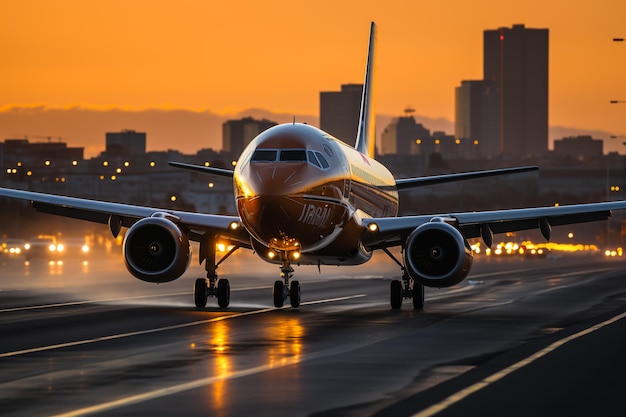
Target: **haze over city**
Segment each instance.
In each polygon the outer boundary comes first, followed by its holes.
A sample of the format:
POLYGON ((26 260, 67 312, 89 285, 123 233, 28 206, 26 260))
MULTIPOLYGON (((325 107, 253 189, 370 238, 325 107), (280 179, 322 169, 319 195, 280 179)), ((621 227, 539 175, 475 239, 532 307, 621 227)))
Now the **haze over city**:
POLYGON ((366 51, 364 41, 370 20, 376 20, 380 28, 377 109, 380 114, 398 117, 407 105, 416 109, 416 114, 438 122, 439 126, 425 124, 432 129, 445 128, 450 134, 454 116, 454 89, 462 80, 482 78, 482 31, 519 23, 550 30, 549 125, 575 129, 579 134, 599 132, 607 139, 605 149, 623 151, 622 139, 608 140, 609 135, 625 136, 626 104, 610 105, 609 100, 626 100, 626 44, 611 39, 626 36, 622 20, 626 12, 624 1, 604 0, 582 5, 564 1, 511 3, 489 1, 432 3, 418 2, 320 2, 306 7, 283 1, 216 4, 201 1, 97 2, 28 0, 0 5, 0 50, 4 58, 0 73, 0 139, 23 134, 61 136, 74 146, 85 146, 87 155, 93 155, 103 148, 105 131, 126 128, 147 130, 149 149, 177 148, 190 152, 203 147, 219 147, 220 139, 209 129, 193 134, 189 118, 204 116, 229 117, 253 107, 288 117, 293 114, 314 123, 319 113, 319 91, 337 90, 342 83, 361 83, 366 51), (177 127, 166 134, 145 127, 148 118, 154 122, 180 109, 177 127), (97 132, 89 131, 90 114, 107 110, 110 122, 97 132), (58 115, 66 124, 37 124, 37 119, 23 117, 28 114, 58 115))

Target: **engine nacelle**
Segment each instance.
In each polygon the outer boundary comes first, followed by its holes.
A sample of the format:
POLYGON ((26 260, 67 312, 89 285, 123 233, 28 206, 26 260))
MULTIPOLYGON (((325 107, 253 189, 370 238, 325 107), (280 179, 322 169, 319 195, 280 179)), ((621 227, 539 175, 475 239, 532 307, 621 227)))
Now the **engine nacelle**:
POLYGON ((463 280, 469 273, 473 260, 471 249, 467 241, 458 230, 449 224, 442 221, 434 221, 419 226, 411 233, 407 239, 403 253, 405 268, 411 278, 424 286, 441 288, 455 285, 463 280))
POLYGON ((186 271, 191 259, 191 248, 187 236, 175 223, 164 217, 148 217, 137 222, 127 231, 123 245, 123 251, 126 266, 130 273, 141 280, 154 283, 160 283, 172 281, 178 278, 186 271))

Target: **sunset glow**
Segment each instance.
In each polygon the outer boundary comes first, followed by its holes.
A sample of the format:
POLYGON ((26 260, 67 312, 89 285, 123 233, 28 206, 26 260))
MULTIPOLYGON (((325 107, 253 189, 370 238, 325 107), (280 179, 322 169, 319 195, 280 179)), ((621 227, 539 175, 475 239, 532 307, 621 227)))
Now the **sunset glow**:
POLYGON ((421 115, 454 120, 454 89, 462 80, 482 78, 482 31, 519 23, 531 28, 550 29, 550 125, 602 130, 621 136, 626 133, 626 105, 610 104, 609 100, 626 100, 626 44, 611 39, 626 36, 626 2, 621 0, 574 3, 565 0, 510 2, 452 0, 447 2, 363 1, 346 2, 322 1, 308 4, 283 1, 250 2, 164 1, 119 1, 27 0, 18 2, 3 2, 0 8, 0 51, 4 60, 0 68, 0 109, 13 106, 80 107, 103 109, 173 109, 206 110, 222 114, 254 107, 284 113, 318 115, 320 90, 337 90, 342 83, 362 83, 369 20, 379 23, 378 110, 380 114, 399 115, 408 104, 421 115))

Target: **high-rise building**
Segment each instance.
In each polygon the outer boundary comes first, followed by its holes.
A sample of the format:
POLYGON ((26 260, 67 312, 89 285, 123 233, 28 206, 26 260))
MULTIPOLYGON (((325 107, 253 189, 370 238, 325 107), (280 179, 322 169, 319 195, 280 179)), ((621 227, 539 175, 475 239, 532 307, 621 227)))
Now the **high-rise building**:
POLYGON ((258 120, 251 117, 247 117, 237 120, 230 120, 223 123, 222 128, 222 139, 223 143, 222 147, 224 151, 229 152, 232 158, 238 158, 248 144, 260 133, 272 127, 277 125, 277 123, 266 119, 258 120))
POLYGON ((500 96, 499 105, 499 147, 501 153, 520 156, 540 155, 547 152, 548 144, 548 67, 549 33, 548 29, 529 29, 522 25, 513 25, 512 28, 502 28, 484 31, 484 80, 495 81, 500 96))
POLYGON ((133 130, 124 130, 121 132, 106 132, 106 142, 105 155, 112 157, 118 156, 123 157, 143 155, 146 153, 146 132, 137 132, 133 130))
POLYGON ((354 146, 357 134, 363 85, 361 84, 345 84, 341 86, 341 91, 325 92, 320 92, 320 128, 348 144, 354 146))
POLYGON ((393 120, 384 130, 381 137, 381 154, 410 155, 429 155, 434 149, 432 145, 433 141, 429 130, 415 120, 414 116, 403 116, 393 120))
POLYGON ((469 140, 473 145, 474 152, 467 157, 481 156, 486 157, 492 157, 500 154, 499 117, 499 93, 494 80, 467 80, 461 82, 461 86, 455 88, 455 137, 465 143, 469 140))

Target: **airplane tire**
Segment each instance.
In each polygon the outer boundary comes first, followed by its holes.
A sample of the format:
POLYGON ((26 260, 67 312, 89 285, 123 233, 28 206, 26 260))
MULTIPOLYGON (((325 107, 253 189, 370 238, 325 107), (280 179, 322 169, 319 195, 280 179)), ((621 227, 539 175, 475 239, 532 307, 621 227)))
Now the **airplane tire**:
POLYGON ((290 301, 292 308, 296 308, 300 306, 301 298, 301 291, 299 281, 295 280, 291 282, 290 287, 290 301))
POLYGON ((193 294, 194 296, 194 301, 197 308, 202 308, 206 307, 208 296, 208 287, 205 278, 199 278, 195 281, 193 294))
POLYGON ((398 280, 392 280, 390 287, 390 301, 392 309, 400 309, 402 305, 403 293, 402 282, 398 280))
POLYGON ((283 281, 277 280, 274 284, 273 293, 274 307, 279 308, 283 307, 284 301, 283 295, 284 293, 284 285, 283 281))
POLYGON ((422 310, 424 306, 424 297, 425 293, 424 286, 416 282, 415 282, 413 287, 412 294, 412 298, 414 309, 415 310, 422 310))
POLYGON ((230 300, 230 287, 228 279, 221 279, 218 281, 217 292, 217 298, 218 304, 220 308, 225 308, 229 306, 230 300))

